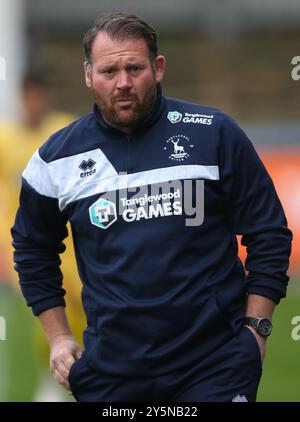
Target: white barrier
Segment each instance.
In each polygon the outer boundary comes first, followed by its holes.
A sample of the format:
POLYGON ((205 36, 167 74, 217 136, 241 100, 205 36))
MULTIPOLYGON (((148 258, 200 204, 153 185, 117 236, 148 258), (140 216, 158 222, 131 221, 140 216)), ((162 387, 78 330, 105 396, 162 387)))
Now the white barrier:
POLYGON ((6 321, 4 317, 0 316, 0 341, 2 341, 6 340, 6 321))

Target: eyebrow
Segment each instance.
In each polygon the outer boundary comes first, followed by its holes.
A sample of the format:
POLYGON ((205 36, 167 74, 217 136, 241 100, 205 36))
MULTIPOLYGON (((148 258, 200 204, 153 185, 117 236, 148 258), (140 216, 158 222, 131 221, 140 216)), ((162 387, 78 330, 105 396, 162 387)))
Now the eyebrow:
MULTIPOLYGON (((146 66, 145 59, 129 58, 128 61, 125 66, 133 66, 131 65, 138 66, 146 66)), ((116 62, 111 61, 113 62, 102 63, 97 66, 97 70, 101 69, 99 70, 110 68, 115 68, 119 67, 119 60, 116 62)))

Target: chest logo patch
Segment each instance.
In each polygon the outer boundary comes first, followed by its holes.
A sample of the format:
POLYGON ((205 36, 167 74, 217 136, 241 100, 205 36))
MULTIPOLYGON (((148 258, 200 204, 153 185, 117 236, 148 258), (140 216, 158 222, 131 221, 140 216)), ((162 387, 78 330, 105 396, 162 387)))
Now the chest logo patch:
POLYGON ((116 205, 112 202, 103 198, 99 198, 89 209, 90 220, 92 224, 102 229, 106 229, 114 223, 117 219, 116 205))
POLYGON ((180 135, 175 135, 167 139, 166 144, 167 142, 167 146, 164 147, 164 151, 165 150, 169 151, 169 159, 177 161, 183 161, 191 156, 190 155, 191 150, 194 146, 195 145, 191 144, 190 140, 187 136, 179 134, 180 135))

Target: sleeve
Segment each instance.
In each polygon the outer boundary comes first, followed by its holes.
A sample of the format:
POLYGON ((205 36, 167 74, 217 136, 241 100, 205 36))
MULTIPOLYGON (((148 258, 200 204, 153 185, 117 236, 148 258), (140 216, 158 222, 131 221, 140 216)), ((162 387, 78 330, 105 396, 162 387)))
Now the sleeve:
POLYGON ((291 249, 292 234, 287 225, 287 221, 281 204, 274 187, 272 180, 260 159, 252 144, 240 127, 229 117, 223 114, 220 121, 220 169, 222 192, 224 196, 225 212, 226 219, 233 233, 242 236, 241 242, 247 249, 247 257, 245 262, 246 274, 246 292, 267 297, 277 303, 285 296, 289 278, 287 274, 291 249))
POLYGON ((20 198, 20 204, 12 231, 15 268, 19 275, 20 285, 28 306, 32 307, 35 316, 48 309, 57 306, 65 306, 64 295, 65 291, 62 287, 62 274, 60 270, 60 262, 59 254, 66 250, 62 240, 68 236, 66 225, 67 217, 59 210, 58 200, 55 196, 55 190, 47 171, 47 163, 43 162, 37 152, 32 158, 23 174, 20 198))

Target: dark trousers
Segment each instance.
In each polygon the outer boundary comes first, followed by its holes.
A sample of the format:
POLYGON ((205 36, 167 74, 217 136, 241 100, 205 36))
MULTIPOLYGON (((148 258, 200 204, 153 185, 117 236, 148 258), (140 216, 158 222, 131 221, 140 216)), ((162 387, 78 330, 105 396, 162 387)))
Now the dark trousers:
POLYGON ((134 377, 114 377, 94 371, 88 364, 84 354, 71 368, 69 379, 72 392, 76 400, 82 402, 151 402, 155 401, 178 402, 208 402, 255 401, 262 370, 259 347, 253 334, 247 327, 243 326, 237 335, 232 338, 204 359, 189 367, 159 376, 151 377, 143 377, 141 373, 134 377))

